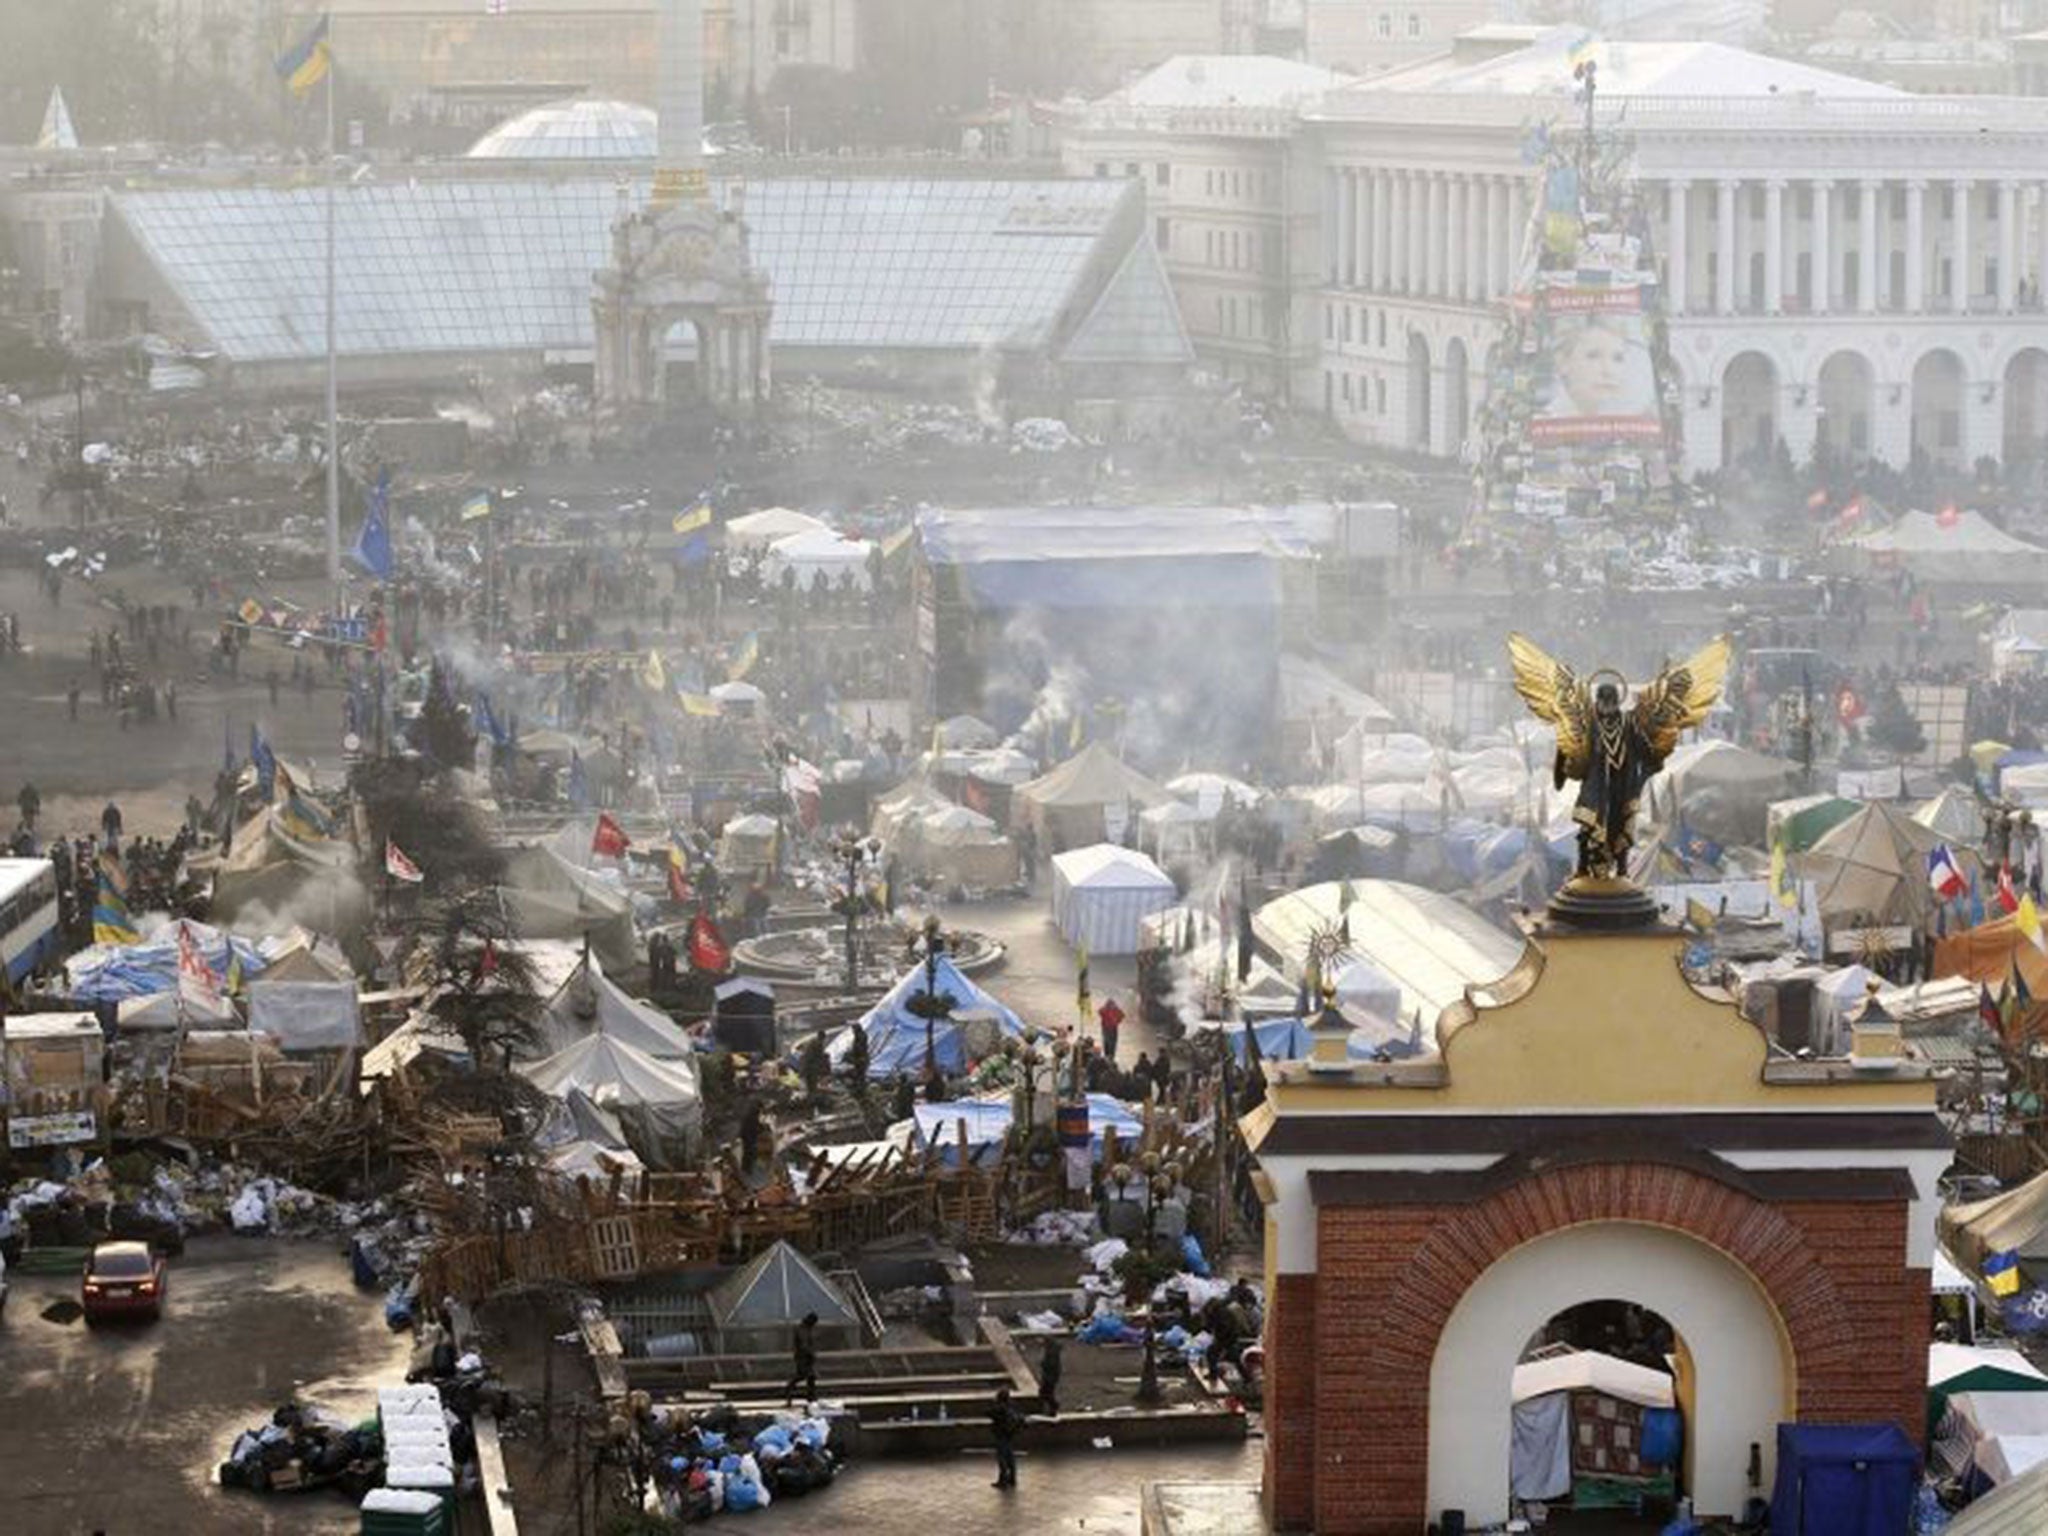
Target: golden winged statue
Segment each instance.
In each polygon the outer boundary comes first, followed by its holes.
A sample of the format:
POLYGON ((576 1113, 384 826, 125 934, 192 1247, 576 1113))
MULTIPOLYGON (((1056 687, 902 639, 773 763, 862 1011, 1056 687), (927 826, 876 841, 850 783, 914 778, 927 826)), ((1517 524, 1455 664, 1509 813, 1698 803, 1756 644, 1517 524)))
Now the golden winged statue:
POLYGON ((1560 790, 1569 779, 1580 783, 1573 817, 1579 827, 1578 877, 1600 880, 1625 879, 1634 819, 1644 786, 1661 769, 1685 730, 1700 724, 1721 696, 1732 654, 1727 636, 1718 637, 1678 664, 1666 664, 1651 682, 1635 690, 1632 704, 1624 709, 1625 678, 1606 669, 1583 678, 1521 634, 1510 634, 1508 641, 1516 689, 1535 716, 1555 727, 1557 742, 1553 781, 1560 790))

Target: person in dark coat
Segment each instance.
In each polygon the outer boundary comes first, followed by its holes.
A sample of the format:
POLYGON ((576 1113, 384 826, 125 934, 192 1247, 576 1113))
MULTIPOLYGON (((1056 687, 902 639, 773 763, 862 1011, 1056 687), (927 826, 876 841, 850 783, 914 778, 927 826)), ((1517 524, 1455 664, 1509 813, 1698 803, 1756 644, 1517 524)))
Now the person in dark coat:
POLYGON ((1012 1405, 1010 1389, 1004 1386, 997 1390, 989 1416, 999 1475, 992 1487, 1000 1489, 1016 1487, 1015 1437, 1024 1424, 1024 1416, 1012 1405))
POLYGON ((801 1383, 805 1386, 807 1402, 817 1397, 816 1364, 816 1331, 819 1321, 816 1312, 808 1312, 799 1323, 793 1333, 793 1374, 785 1389, 785 1406, 791 1405, 796 1386, 801 1383))
POLYGON ((1040 1400, 1044 1414, 1056 1418, 1059 1413, 1057 1395, 1063 1371, 1062 1346, 1061 1340, 1057 1336, 1046 1338, 1039 1371, 1040 1400))

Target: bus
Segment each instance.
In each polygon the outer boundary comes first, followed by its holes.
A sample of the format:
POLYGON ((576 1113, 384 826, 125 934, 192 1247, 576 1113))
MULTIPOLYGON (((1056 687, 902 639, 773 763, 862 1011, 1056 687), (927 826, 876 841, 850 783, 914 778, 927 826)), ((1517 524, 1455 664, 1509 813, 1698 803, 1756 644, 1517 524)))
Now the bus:
POLYGON ((0 858, 0 962, 11 985, 59 954, 59 904, 53 862, 44 858, 0 858))

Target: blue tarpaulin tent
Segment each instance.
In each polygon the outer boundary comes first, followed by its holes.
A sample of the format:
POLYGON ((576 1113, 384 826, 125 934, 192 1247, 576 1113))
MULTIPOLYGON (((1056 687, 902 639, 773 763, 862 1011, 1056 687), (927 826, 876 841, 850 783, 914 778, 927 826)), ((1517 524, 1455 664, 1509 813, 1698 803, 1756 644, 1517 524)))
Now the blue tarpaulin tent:
MULTIPOLYGON (((919 1147, 937 1146, 942 1163, 957 1165, 960 1159, 959 1124, 966 1122, 969 1158, 977 1163, 989 1158, 1007 1135, 1012 1119, 1012 1102, 1006 1094, 1002 1098, 918 1104, 914 1112, 919 1147)), ((1142 1117, 1128 1105, 1106 1093, 1087 1094, 1091 1153, 1098 1162, 1103 1154, 1105 1128, 1114 1126, 1121 1147, 1135 1146, 1144 1133, 1142 1117)))
MULTIPOLYGON (((1255 1028, 1262 1060, 1281 1061, 1304 1059, 1312 1053, 1313 1037, 1308 1025, 1298 1017, 1261 1021, 1251 1026, 1239 1021, 1215 1026, 1240 1065, 1248 1062, 1246 1028, 1255 1028)), ((1404 1058, 1417 1053, 1406 1032, 1376 1028, 1355 1028, 1347 1044, 1347 1052, 1353 1059, 1369 1059, 1378 1049, 1395 1058, 1404 1058)))
MULTIPOLYGON (((867 1032, 871 1080, 886 1080, 900 1073, 916 1077, 924 1071, 927 1048, 927 1022, 910 1009, 910 999, 927 991, 927 968, 921 961, 854 1026, 867 1032)), ((969 1065, 958 1019, 963 1013, 992 1016, 1003 1035, 1022 1035, 1024 1026, 1018 1015, 968 979, 946 955, 939 956, 934 967, 933 989, 952 998, 951 1018, 939 1021, 930 1031, 932 1050, 942 1073, 962 1073, 969 1065)), ((829 1054, 835 1064, 843 1062, 850 1043, 850 1031, 842 1032, 832 1043, 829 1054)))
POLYGON ((1911 1440, 1894 1424, 1856 1425, 1779 1425, 1776 1474, 1769 1526, 1772 1536, 1900 1536, 1909 1529, 1921 1458, 1911 1440))
MULTIPOLYGON (((172 923, 155 936, 133 945, 98 944, 72 957, 67 963, 69 996, 82 1003, 117 1002, 172 990, 178 984, 179 948, 177 925, 172 923)), ((206 924, 184 919, 219 988, 227 989, 232 960, 239 959, 242 980, 255 980, 267 965, 254 943, 206 924)))

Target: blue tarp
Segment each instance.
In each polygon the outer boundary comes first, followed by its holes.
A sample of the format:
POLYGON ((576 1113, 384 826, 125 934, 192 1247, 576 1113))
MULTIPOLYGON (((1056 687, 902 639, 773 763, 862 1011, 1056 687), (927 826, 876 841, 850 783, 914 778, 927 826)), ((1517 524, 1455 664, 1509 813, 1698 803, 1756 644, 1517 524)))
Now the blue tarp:
MULTIPOLYGON (((938 1146, 941 1163, 959 1164, 959 1122, 966 1121, 970 1159, 977 1163, 991 1157, 1007 1134, 1012 1120, 1012 1102, 1007 1095, 999 1099, 919 1103, 914 1110, 919 1147, 938 1146)), ((1098 1162, 1103 1154, 1105 1129, 1114 1126, 1121 1146, 1132 1147, 1143 1134, 1143 1119, 1130 1106, 1106 1093, 1087 1094, 1091 1153, 1098 1162)))
MULTIPOLYGON (((169 991, 177 985, 179 953, 176 925, 165 928, 160 936, 134 945, 93 947, 72 958, 67 967, 70 997, 82 1002, 120 1001, 169 991)), ((231 955, 239 958, 243 981, 257 979, 266 963, 251 942, 203 924, 191 923, 192 934, 218 985, 226 989, 231 955)))
POLYGON ((1921 1458, 1911 1440, 1894 1424, 1856 1425, 1781 1424, 1778 1429, 1777 1464, 1769 1527, 1773 1536, 1898 1536, 1909 1529, 1921 1458))
MULTIPOLYGON (((1262 1021, 1255 1025, 1262 1059, 1279 1061, 1304 1059, 1312 1053, 1313 1037, 1309 1026, 1297 1017, 1262 1021)), ((1354 1029, 1346 1048, 1352 1059, 1370 1059, 1378 1049, 1397 1059, 1416 1054, 1416 1049, 1405 1032, 1381 1040, 1378 1031, 1354 1029)), ((1220 1031, 1240 1065, 1248 1061, 1244 1023, 1233 1022, 1220 1025, 1220 1031)))
MULTIPOLYGON (((886 1080, 901 1073, 916 1077, 924 1072, 927 1050, 927 1021, 910 1010, 909 999, 927 991, 926 966, 920 962, 853 1027, 864 1029, 868 1037, 871 1080, 886 1080)), ((941 955, 935 964, 935 990, 952 998, 952 1013, 983 1012, 993 1014, 1003 1034, 1021 1036, 1025 1026, 1015 1013, 968 979, 947 956, 941 955)), ((961 1074, 968 1067, 958 1025, 946 1019, 930 1029, 930 1046, 942 1073, 961 1074)), ((843 1061, 850 1039, 850 1031, 841 1033, 831 1047, 832 1060, 843 1061)))

